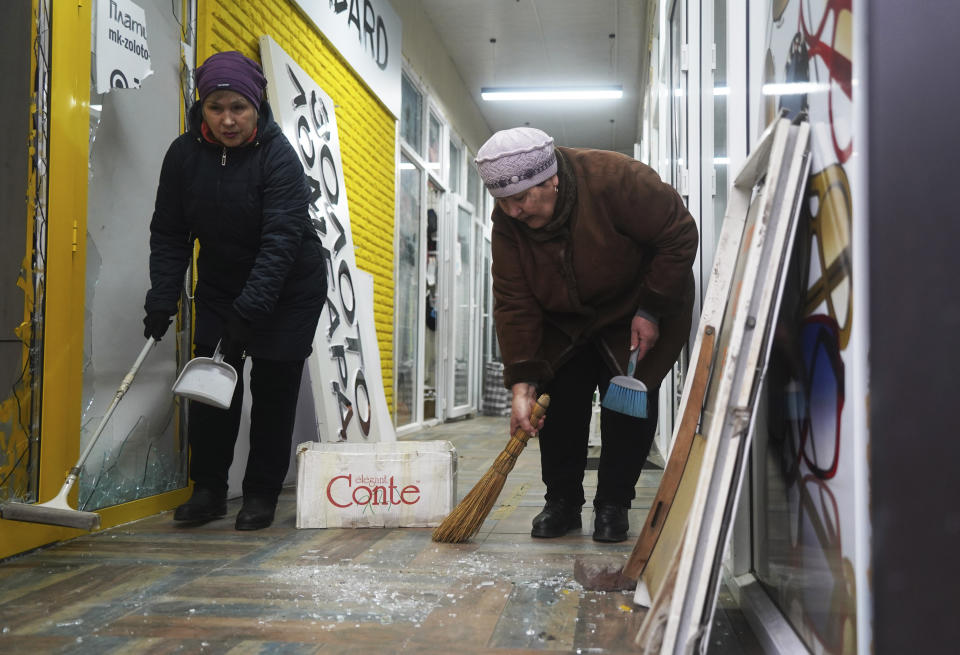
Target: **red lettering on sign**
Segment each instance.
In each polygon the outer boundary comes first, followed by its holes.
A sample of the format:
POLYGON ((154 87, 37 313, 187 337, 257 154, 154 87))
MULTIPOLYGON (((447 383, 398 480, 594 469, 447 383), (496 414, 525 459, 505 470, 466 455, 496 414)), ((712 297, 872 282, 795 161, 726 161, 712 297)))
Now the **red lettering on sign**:
POLYGON ((340 476, 336 476, 331 479, 327 486, 327 498, 332 504, 340 508, 345 508, 350 506, 350 503, 342 504, 338 503, 333 499, 332 492, 333 484, 338 480, 343 479, 347 480, 348 485, 352 485, 352 475, 342 475, 340 476))
POLYGON ((419 501, 420 497, 420 492, 419 488, 415 485, 408 485, 402 490, 401 495, 401 501, 406 504, 414 504, 419 501), (408 492, 417 494, 416 498, 412 500, 407 500, 407 496, 408 492))
MULTIPOLYGON (((326 486, 326 496, 331 504, 341 509, 356 505, 390 506, 402 504, 412 505, 419 502, 421 490, 415 485, 406 485, 402 490, 397 487, 394 477, 390 477, 387 486, 379 485, 371 487, 364 485, 353 486, 352 474, 332 477, 326 486), (338 502, 334 497, 334 487, 337 482, 346 480, 346 494, 349 499, 345 502, 338 502)), ((337 485, 337 496, 343 499, 344 494, 339 492, 342 485, 337 485)))

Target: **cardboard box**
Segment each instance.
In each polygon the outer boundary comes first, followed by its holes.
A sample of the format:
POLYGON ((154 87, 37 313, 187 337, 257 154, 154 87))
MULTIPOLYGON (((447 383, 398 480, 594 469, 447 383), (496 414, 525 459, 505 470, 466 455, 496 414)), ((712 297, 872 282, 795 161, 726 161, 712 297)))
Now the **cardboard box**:
POLYGON ((302 442, 297 449, 297 528, 349 527, 435 527, 453 510, 456 494, 456 450, 450 441, 357 443, 353 442, 334 443, 302 442))

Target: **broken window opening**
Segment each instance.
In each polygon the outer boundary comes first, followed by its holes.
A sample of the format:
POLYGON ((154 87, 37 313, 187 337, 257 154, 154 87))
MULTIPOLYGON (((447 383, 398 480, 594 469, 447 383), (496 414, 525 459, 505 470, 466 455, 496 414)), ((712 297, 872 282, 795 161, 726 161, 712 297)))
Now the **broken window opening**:
MULTIPOLYGON (((138 77, 139 88, 112 88, 100 95, 96 90, 96 59, 91 67, 86 267, 80 449, 85 448, 144 344, 142 317, 144 296, 148 288, 149 226, 163 154, 180 131, 181 43, 182 25, 165 0, 138 1, 144 12, 152 72, 138 77)), ((187 485, 187 449, 184 413, 170 390, 182 362, 189 358, 191 316, 184 310, 150 352, 93 447, 78 481, 78 508, 91 511, 181 488, 187 485)))

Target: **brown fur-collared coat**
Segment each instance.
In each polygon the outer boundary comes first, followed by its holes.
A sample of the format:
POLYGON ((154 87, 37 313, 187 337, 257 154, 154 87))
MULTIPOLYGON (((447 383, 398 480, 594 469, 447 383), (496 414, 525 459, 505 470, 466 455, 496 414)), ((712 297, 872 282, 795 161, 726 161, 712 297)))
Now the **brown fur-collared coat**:
POLYGON ((695 287, 691 268, 698 246, 697 227, 678 193, 646 165, 624 155, 607 151, 558 147, 560 188, 553 222, 540 230, 533 230, 506 215, 498 207, 494 209, 492 237, 494 316, 504 364, 504 383, 508 388, 518 382, 544 384, 578 347, 593 342, 613 369, 624 374, 629 354, 631 320, 639 310, 659 318, 660 337, 652 350, 638 363, 635 375, 650 388, 656 387, 672 367, 689 336, 695 287))

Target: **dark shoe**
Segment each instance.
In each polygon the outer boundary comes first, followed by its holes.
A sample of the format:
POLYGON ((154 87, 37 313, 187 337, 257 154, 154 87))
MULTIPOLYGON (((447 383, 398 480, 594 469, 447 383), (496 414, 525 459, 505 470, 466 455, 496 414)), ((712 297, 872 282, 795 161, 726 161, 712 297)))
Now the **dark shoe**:
POLYGON ((226 515, 226 494, 195 486, 191 498, 185 503, 177 507, 173 516, 174 521, 200 523, 222 518, 226 515))
POLYGON ((243 504, 240 511, 237 516, 235 526, 236 530, 257 530, 265 528, 271 525, 274 519, 277 500, 259 497, 248 497, 243 499, 243 504))
POLYGON ((552 538, 562 536, 573 530, 580 529, 582 525, 580 512, 580 508, 564 500, 552 500, 547 502, 543 510, 533 519, 531 536, 538 538, 552 538))
POLYGON ((626 540, 629 527, 628 514, 628 508, 613 504, 602 504, 595 507, 595 518, 593 540, 599 542, 621 542, 626 540))

